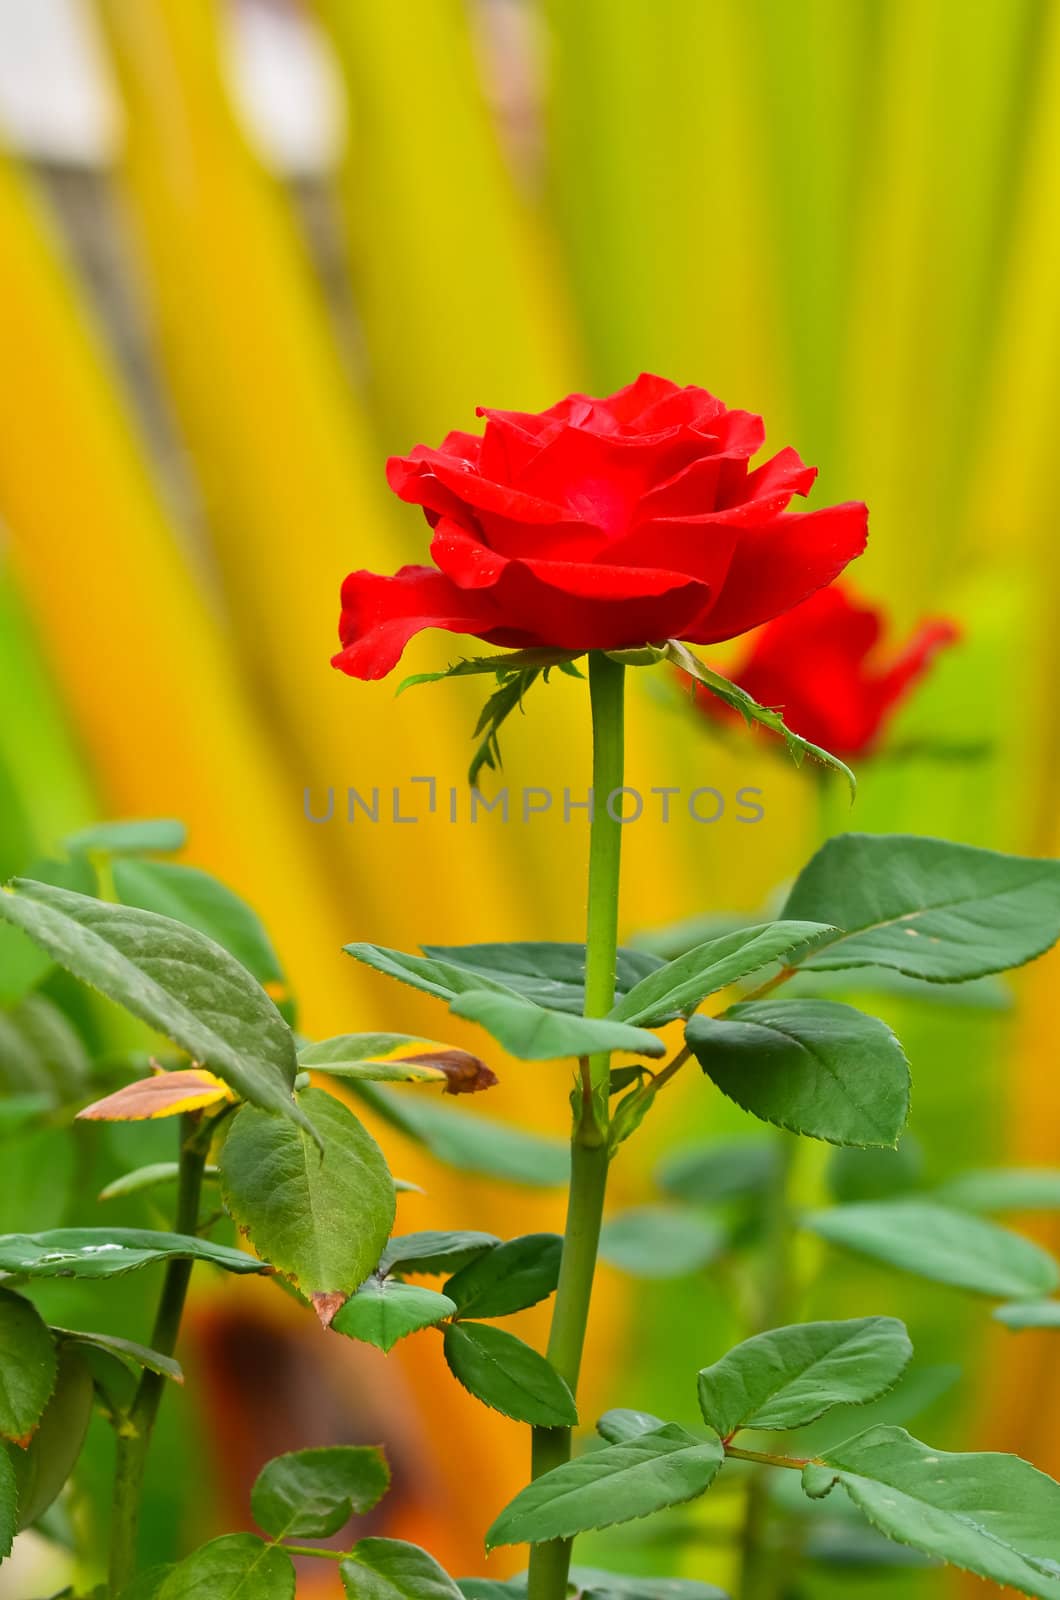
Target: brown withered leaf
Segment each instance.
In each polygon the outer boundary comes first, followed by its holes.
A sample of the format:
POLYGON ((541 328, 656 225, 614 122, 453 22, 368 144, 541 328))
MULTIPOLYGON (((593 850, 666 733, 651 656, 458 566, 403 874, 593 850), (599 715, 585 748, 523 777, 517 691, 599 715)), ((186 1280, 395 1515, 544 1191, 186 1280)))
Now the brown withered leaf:
POLYGON ((121 1121, 151 1120, 168 1117, 233 1100, 235 1096, 227 1084, 205 1069, 195 1067, 171 1072, 157 1070, 151 1077, 139 1080, 84 1108, 77 1114, 80 1120, 121 1121))
POLYGON ((436 1069, 444 1074, 446 1080, 444 1093, 454 1095, 477 1093, 496 1086, 499 1081, 495 1073, 479 1058, 468 1052, 454 1048, 442 1048, 425 1053, 400 1057, 404 1063, 436 1069))
POLYGON ((321 1323, 325 1329, 330 1328, 332 1322, 337 1313, 346 1302, 349 1296, 342 1292, 313 1292, 310 1297, 312 1304, 321 1323))

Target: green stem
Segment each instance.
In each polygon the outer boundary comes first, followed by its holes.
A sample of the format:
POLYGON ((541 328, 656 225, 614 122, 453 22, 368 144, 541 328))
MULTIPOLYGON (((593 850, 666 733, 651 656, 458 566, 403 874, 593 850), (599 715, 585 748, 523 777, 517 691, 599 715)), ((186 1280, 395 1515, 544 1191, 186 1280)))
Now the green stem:
MULTIPOLYGON (((118 1429, 109 1571, 110 1600, 118 1600, 135 1577, 137 1544, 145 1468, 152 1434, 166 1381, 160 1374, 144 1370, 129 1410, 118 1429)), ((182 1115, 177 1207, 175 1231, 193 1237, 197 1231, 203 1176, 209 1144, 202 1135, 200 1114, 182 1115)), ((152 1348, 164 1355, 172 1355, 176 1348, 192 1267, 189 1260, 172 1260, 167 1264, 151 1341, 152 1348)))
MULTIPOLYGON (((574 1104, 570 1185, 565 1237, 547 1357, 576 1395, 588 1320, 608 1172, 610 1057, 606 1052, 582 1060, 574 1104)), ((622 826, 618 799, 611 806, 609 797, 622 787, 624 770, 624 667, 597 651, 588 656, 593 735, 593 813, 589 863, 585 1005, 585 1016, 604 1017, 614 1003, 622 826)), ((528 1600, 565 1600, 572 1542, 554 1541, 531 1548, 528 1600)), ((532 1477, 536 1478, 571 1459, 571 1432, 565 1428, 534 1428, 532 1451, 532 1477)))

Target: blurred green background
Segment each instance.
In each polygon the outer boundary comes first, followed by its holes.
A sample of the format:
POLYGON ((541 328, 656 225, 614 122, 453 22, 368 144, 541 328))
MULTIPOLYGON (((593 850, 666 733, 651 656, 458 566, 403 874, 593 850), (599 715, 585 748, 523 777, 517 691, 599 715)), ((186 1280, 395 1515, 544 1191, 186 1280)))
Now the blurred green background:
MULTIPOLYGON (((902 736, 987 746, 979 760, 877 759, 863 771, 854 827, 927 832, 1029 853, 1054 853, 1060 738, 1060 581, 1054 483, 1060 376, 1060 6, 1035 0, 373 0, 3 0, 0 11, 0 346, 0 867, 19 871, 73 828, 102 816, 175 814, 191 827, 188 860, 220 874, 261 910, 292 977, 306 1032, 439 1026, 423 997, 400 998, 340 955, 341 944, 581 936, 584 824, 447 821, 445 807, 412 826, 342 817, 346 786, 388 794, 420 774, 460 789, 480 690, 463 681, 394 698, 393 684, 358 685, 330 671, 341 576, 423 558, 425 530, 416 512, 388 502, 384 455, 472 424, 475 404, 534 410, 574 387, 602 393, 652 369, 765 415, 772 447, 791 442, 822 471, 815 502, 868 501, 871 547, 851 577, 906 630, 924 613, 956 615, 966 632, 903 717, 902 736)), ((247 1481, 272 1450, 322 1441, 338 1415, 349 1436, 388 1439, 400 1467, 386 1529, 425 1538, 456 1571, 481 1571, 480 1532, 525 1471, 521 1430, 450 1391, 431 1348, 391 1358, 331 1352, 279 1297, 205 1283, 195 1304, 188 1394, 168 1405, 148 1528, 158 1555, 245 1517, 247 1481), (193 1438, 209 1439, 211 1470, 189 1465, 193 1438)), ((762 824, 645 821, 627 831, 626 933, 711 909, 753 910, 811 851, 823 828, 815 784, 748 740, 716 744, 644 674, 634 674, 629 782, 763 788, 762 824)), ((1015 1012, 987 1021, 895 1007, 915 1068, 914 1128, 933 1177, 972 1160, 1055 1158, 1060 1126, 1055 958, 1017 978, 1015 1012)), ((1060 1471, 1060 1373, 1047 1336, 989 1337, 984 1309, 832 1263, 817 1294, 823 1308, 901 1309, 929 1360, 964 1360, 969 1375, 939 1422, 954 1440, 1002 1443, 1060 1471)), ((593 1334, 588 1403, 690 1407, 670 1374, 715 1358, 730 1331, 722 1294, 695 1276, 650 1293, 607 1270, 593 1334)), ((556 1197, 458 1178, 388 1135, 395 1168, 430 1191, 402 1201, 405 1227, 472 1222, 501 1233, 560 1224, 556 1197)), ((504 781, 587 786, 587 708, 581 687, 563 679, 510 727, 504 781)), ((726 1121, 701 1082, 688 1081, 614 1180, 616 1206, 649 1198, 658 1153, 726 1121)), ((506 1063, 488 1111, 542 1131, 563 1127, 567 1086, 541 1069, 506 1063)), ((652 1551, 669 1569, 726 1581, 724 1558, 707 1542, 652 1551)), ((888 1597, 943 1594, 947 1579, 899 1574, 867 1584, 888 1597)), ((408 651, 409 672, 443 666, 454 642, 427 634, 408 651)), ((29 1227, 25 1183, 0 1184, 1 1226, 29 1227)), ((107 1314, 146 1324, 149 1284, 137 1278, 107 1314)), ((848 1595, 849 1574, 798 1592, 848 1595)), ((851 825, 841 796, 831 796, 827 827, 851 825)), ((0 1595, 36 1580, 3 1570, 0 1595)))

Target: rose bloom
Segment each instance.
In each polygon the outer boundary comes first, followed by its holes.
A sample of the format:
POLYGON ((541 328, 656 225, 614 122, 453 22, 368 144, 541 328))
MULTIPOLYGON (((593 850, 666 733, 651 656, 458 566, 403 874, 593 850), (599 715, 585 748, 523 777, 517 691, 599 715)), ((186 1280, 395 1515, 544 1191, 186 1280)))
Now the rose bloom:
POLYGON ((437 450, 422 445, 388 463, 388 484, 401 499, 421 505, 433 533, 430 566, 406 566, 392 576, 354 571, 343 585, 338 668, 358 678, 380 678, 394 668, 411 636, 430 627, 476 636, 494 646, 570 650, 634 648, 675 638, 703 645, 731 638, 789 610, 832 581, 865 546, 868 511, 858 502, 793 514, 787 508, 794 494, 807 495, 817 472, 788 447, 752 469, 749 462, 764 444, 762 419, 727 407, 705 390, 646 374, 605 400, 572 394, 540 414, 483 410, 483 434, 452 432, 437 450))
MULTIPOLYGON (((732 666, 727 674, 758 702, 780 711, 789 729, 841 758, 870 753, 882 738, 889 719, 928 670, 937 652, 959 639, 958 626, 946 619, 924 621, 900 650, 883 646, 887 620, 883 611, 855 599, 843 585, 835 585, 767 624, 754 635, 742 660, 732 666)), ((693 685, 701 711, 715 721, 742 721, 739 715, 699 684, 693 685)))

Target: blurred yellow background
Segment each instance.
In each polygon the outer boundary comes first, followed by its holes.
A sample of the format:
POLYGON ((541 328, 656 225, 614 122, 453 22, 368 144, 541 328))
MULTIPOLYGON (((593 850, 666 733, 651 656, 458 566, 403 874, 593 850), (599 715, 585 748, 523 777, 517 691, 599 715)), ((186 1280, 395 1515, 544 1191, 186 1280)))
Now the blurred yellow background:
MULTIPOLYGON (((881 760, 863 773, 853 826, 926 832, 1033 853, 1054 853, 1060 733, 1060 583, 1054 484, 1060 374, 1060 7, 1052 0, 670 0, 316 0, 1 0, 0 27, 0 652, 5 684, 0 755, 5 873, 94 816, 168 814, 188 821, 190 860, 221 875, 260 909, 292 974, 309 1034, 383 1026, 436 1034, 440 1016, 422 996, 389 988, 341 955, 341 944, 581 937, 586 828, 559 816, 449 823, 444 805, 412 826, 386 821, 393 788, 415 803, 414 775, 461 790, 482 686, 468 680, 394 696, 396 682, 357 684, 330 670, 342 576, 424 558, 423 520, 386 494, 384 456, 473 423, 475 404, 533 410, 575 387, 603 393, 650 369, 764 414, 773 448, 790 442, 822 469, 814 504, 861 498, 871 507, 871 548, 851 577, 906 629, 925 612, 957 615, 967 632, 905 717, 903 730, 990 745, 978 763, 881 760), (382 821, 343 817, 347 786, 383 794, 382 821)), ((762 787, 762 824, 645 821, 627 830, 626 933, 714 908, 752 908, 802 861, 819 829, 813 784, 751 743, 717 746, 643 673, 632 674, 630 783, 762 787)), ((972 1153, 1057 1158, 1056 959, 1020 977, 1017 1022, 982 1036, 924 1031, 914 1126, 938 1172, 972 1153)), ((363 1359, 342 1381, 385 1387, 393 1426, 427 1462, 391 1526, 425 1537, 456 1570, 481 1571, 481 1530, 524 1474, 522 1431, 453 1392, 425 1336, 409 1358, 363 1359)), ((967 1387, 958 1436, 1001 1442, 1060 1472, 1060 1371, 1047 1336, 1023 1335, 1015 1364, 977 1316, 962 1320, 965 1358, 1003 1378, 967 1387)), ((472 1223, 502 1233, 561 1223, 554 1196, 459 1179, 387 1134, 395 1168, 430 1191, 401 1201, 405 1227, 472 1223)), ((562 678, 508 727, 502 783, 584 788, 589 780, 585 690, 562 678)), ((587 1402, 630 1403, 651 1354, 628 1282, 606 1272, 593 1334, 587 1402)), ((487 1111, 512 1122, 559 1132, 567 1110, 562 1069, 506 1062, 487 1111)), ((708 1129, 714 1112, 703 1085, 689 1080, 615 1179, 616 1201, 643 1199, 666 1130, 708 1129)), ((409 648, 408 672, 441 668, 459 646, 434 633, 409 648)), ((687 1292, 666 1313, 693 1350, 707 1313, 687 1292)), ((901 1579, 887 1594, 942 1593, 945 1579, 901 1579)), ((199 1533, 216 1525, 200 1504, 187 1514, 199 1533)), ((243 1516, 237 1481, 222 1512, 243 1516)), ((946 1331, 947 1300, 924 1309, 946 1331)), ((294 1316, 268 1300, 261 1318, 294 1316)))

